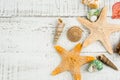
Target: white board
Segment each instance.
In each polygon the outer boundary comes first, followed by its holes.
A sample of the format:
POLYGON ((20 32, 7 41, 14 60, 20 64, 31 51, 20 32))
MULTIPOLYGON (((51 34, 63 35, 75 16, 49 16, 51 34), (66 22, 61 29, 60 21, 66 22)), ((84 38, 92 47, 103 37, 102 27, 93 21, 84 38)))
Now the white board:
MULTIPOLYGON (((0 0, 0 16, 3 17, 8 17, 23 16, 37 16, 35 17, 40 16, 86 16, 86 13, 89 9, 81 3, 81 0, 0 0)), ((120 0, 100 0, 100 8, 103 8, 105 5, 108 6, 108 10, 109 10, 108 16, 111 16, 112 14, 112 5, 116 2, 120 1, 120 0)))
MULTIPOLYGON (((72 76, 67 72, 65 72, 59 75, 55 76, 51 76, 51 73, 54 68, 59 64, 61 59, 60 57, 55 50, 52 45, 55 28, 55 26, 57 22, 57 17, 44 17, 38 18, 34 17, 17 17, 15 18, 0 18, 0 80, 58 80, 62 79, 63 80, 72 80, 72 76)), ((104 69, 102 71, 94 73, 90 73, 86 70, 88 65, 86 65, 81 68, 82 78, 82 80, 95 80, 99 79, 106 80, 106 79, 111 80, 119 80, 120 78, 119 73, 120 75, 120 71, 116 71, 104 65, 104 69)), ((68 40, 66 36, 67 29, 74 25, 78 26, 84 30, 82 40, 78 42, 83 42, 84 39, 89 35, 89 31, 87 30, 79 23, 78 22, 76 18, 63 18, 63 20, 66 24, 64 31, 61 36, 58 43, 60 45, 68 50, 72 49, 77 43, 73 43, 68 40)), ((98 42, 96 42, 87 47, 82 50, 81 55, 87 55, 96 56, 103 53, 104 54, 109 58, 120 68, 120 57, 116 54, 111 55, 107 53, 103 46, 98 42)), ((119 41, 120 39, 120 32, 115 32, 117 33, 112 34, 110 38, 112 46, 114 48, 119 41)), ((119 25, 120 21, 116 20, 112 20, 111 18, 107 18, 110 23, 115 23, 119 25)))
MULTIPOLYGON (((61 36, 58 42, 58 44, 62 46, 68 50, 72 49, 78 43, 73 43, 68 40, 66 36, 67 31, 71 26, 76 25, 83 29, 84 30, 82 39, 79 42, 83 42, 89 34, 89 30, 88 30, 84 27, 77 21, 76 16, 86 16, 86 12, 89 10, 86 6, 82 5, 80 0, 0 0, 0 80, 72 80, 72 76, 67 72, 65 72, 59 75, 55 76, 51 76, 51 73, 54 68, 60 63, 61 59, 53 47, 53 38, 58 17, 61 16, 66 25, 64 31, 61 36)), ((94 73, 90 73, 86 71, 88 65, 83 65, 85 66, 81 67, 82 80, 120 80, 120 71, 116 71, 104 65, 104 69, 102 71, 94 73)), ((102 53, 104 54, 115 63, 118 67, 120 70, 120 56, 116 54, 110 55, 107 52, 104 48, 99 42, 95 42, 81 51, 81 55, 87 55, 96 56, 102 53)), ((100 9, 101 8, 105 5, 109 6, 108 7, 108 18, 108 22, 115 24, 120 24, 120 20, 115 20, 111 19, 112 11, 112 5, 116 2, 120 1, 120 0, 101 0, 102 5, 101 3, 100 9)), ((117 32, 110 35, 110 41, 113 47, 114 49, 120 40, 120 32, 117 32)))

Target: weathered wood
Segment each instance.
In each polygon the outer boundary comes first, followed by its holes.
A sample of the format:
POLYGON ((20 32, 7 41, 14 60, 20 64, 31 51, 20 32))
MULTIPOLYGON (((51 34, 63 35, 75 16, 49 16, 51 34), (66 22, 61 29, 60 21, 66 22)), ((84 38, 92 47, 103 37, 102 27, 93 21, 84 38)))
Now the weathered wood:
MULTIPOLYGON (((57 17, 55 18, 46 18, 42 17, 44 18, 1 18, 0 21, 0 52, 3 53, 30 53, 35 53, 33 52, 41 53, 41 51, 51 51, 53 50, 53 46, 52 41, 53 43, 53 38, 55 30, 55 27, 57 23, 57 17)), ((84 30, 82 40, 81 38, 80 42, 83 42, 89 34, 89 31, 78 22, 76 18, 63 18, 64 21, 66 25, 62 34, 58 42, 59 45, 63 46, 68 49, 71 49, 76 43, 71 42, 67 39, 66 35, 67 29, 75 25, 78 26, 84 30), (66 46, 67 45, 69 46, 66 46)), ((84 48, 82 52, 106 52, 106 51, 102 45, 99 42, 95 42, 89 46, 85 48, 84 48)), ((120 33, 118 32, 114 33, 113 33, 110 38, 112 46, 115 47, 119 41, 120 37, 119 38, 120 33)), ((111 19, 111 18, 107 18, 109 19, 109 22, 119 24, 120 22, 120 21, 114 20, 111 19)))
MULTIPOLYGON (((86 12, 88 11, 88 8, 81 3, 81 0, 0 0, 0 16, 3 17, 7 17, 22 16, 86 16, 86 12)), ((109 11, 108 16, 111 16, 112 14, 112 5, 116 2, 120 1, 120 0, 99 0, 101 1, 100 6, 101 9, 103 6, 107 5, 109 9, 108 9, 109 11)))
MULTIPOLYGON (((0 18, 0 80, 34 80, 32 79, 39 80, 48 80, 46 79, 53 80, 60 79, 65 80, 67 79, 72 80, 72 78, 70 74, 66 72, 59 75, 55 77, 51 76, 50 74, 54 68, 58 65, 61 59, 60 58, 56 51, 54 50, 52 42, 53 41, 53 37, 55 30, 55 26, 57 22, 57 17, 51 18, 52 17, 44 18, 46 17, 36 18, 27 18, 23 17, 25 18, 0 18)), ((103 67, 105 68, 101 71, 96 73, 92 73, 92 74, 86 71, 87 65, 85 65, 85 66, 81 68, 81 71, 83 76, 83 80, 90 80, 90 78, 93 80, 99 79, 106 80, 106 79, 113 80, 120 80, 120 75, 119 77, 120 72, 115 71, 112 69, 106 66, 103 67), (113 75, 114 72, 114 77, 113 75)), ((63 18, 63 19, 66 24, 64 31, 61 36, 59 41, 58 44, 69 50, 76 44, 69 41, 66 37, 66 32, 71 26, 76 25, 81 27, 84 31, 82 40, 79 42, 83 42, 83 41, 88 35, 89 31, 79 24, 79 22, 74 17, 72 18, 63 18)), ((103 53, 109 57, 116 65, 117 63, 118 68, 120 68, 120 58, 117 54, 109 55, 100 43, 96 42, 97 43, 92 44, 88 47, 84 49, 83 50, 81 54, 82 55, 87 55, 96 56, 102 53, 103 53)), ((112 46, 115 46, 118 42, 120 38, 119 35, 120 35, 119 31, 111 35, 111 40, 112 46)), ((119 24, 120 22, 120 21, 116 20, 111 20, 113 19, 109 18, 109 22, 119 24)))
MULTIPOLYGON (((25 79, 34 80, 32 79, 39 80, 44 80, 48 79, 51 80, 55 80, 60 79, 65 80, 67 79, 72 80, 72 79, 71 75, 67 72, 65 72, 57 76, 52 76, 50 75, 53 69, 59 64, 61 59, 60 59, 59 55, 55 52, 51 53, 47 52, 49 53, 42 52, 44 53, 34 53, 34 55, 29 54, 25 53, 24 54, 22 53, 17 54, 15 53, 13 54, 9 53, 6 55, 5 53, 1 55, 0 56, 0 79, 3 80, 27 80, 25 79)), ((100 79, 107 80, 105 79, 114 80, 119 80, 120 78, 119 73, 120 75, 120 72, 118 71, 116 71, 109 67, 104 65, 104 69, 102 71, 94 73, 90 73, 86 71, 88 65, 86 65, 82 67, 81 70, 83 80, 93 80, 100 79), (114 76, 113 74, 114 72, 114 76)), ((120 66, 120 56, 113 54, 112 56, 106 53, 103 53, 108 57, 118 66, 120 66)), ((81 53, 81 55, 86 56, 84 55, 89 55, 96 56, 102 53, 81 53)))
MULTIPOLYGON (((80 2, 80 0, 0 0, 0 53, 0 80, 72 80, 72 79, 71 75, 67 72, 65 72, 59 75, 54 77, 50 75, 50 74, 55 67, 60 63, 60 57, 54 49, 52 44, 56 25, 58 17, 56 16, 65 16, 63 19, 66 24, 64 31, 61 36, 59 40, 58 44, 69 50, 77 43, 73 43, 68 40, 66 36, 66 33, 69 28, 74 25, 79 26, 84 30, 82 40, 79 42, 83 42, 89 34, 89 31, 78 22, 75 16, 86 16, 86 13, 89 9, 85 6, 83 6, 80 2), (10 18, 1 18, 3 17, 12 17, 10 18), (71 16, 72 17, 67 17, 67 16, 71 16)), ((104 80, 120 80, 120 71, 117 72, 110 68, 104 65, 104 69, 102 71, 94 73, 90 73, 86 71, 87 67, 87 65, 86 65, 81 68, 82 77, 84 78, 81 80, 99 80, 97 79, 104 80)), ((87 55, 96 56, 102 53, 103 53, 113 61, 118 67, 120 70, 120 56, 116 54, 110 55, 108 54, 104 48, 99 42, 95 42, 82 50, 81 55, 87 55)), ((109 12, 107 16, 111 16, 112 12, 112 6, 114 2, 120 1, 120 0, 101 0, 102 2, 101 9, 105 4, 110 7, 109 8, 109 12)), ((110 38, 113 48, 115 47, 120 40, 120 32, 117 32, 112 34, 110 38)), ((120 20, 113 20, 109 17, 108 20, 112 23, 120 24, 120 20)))

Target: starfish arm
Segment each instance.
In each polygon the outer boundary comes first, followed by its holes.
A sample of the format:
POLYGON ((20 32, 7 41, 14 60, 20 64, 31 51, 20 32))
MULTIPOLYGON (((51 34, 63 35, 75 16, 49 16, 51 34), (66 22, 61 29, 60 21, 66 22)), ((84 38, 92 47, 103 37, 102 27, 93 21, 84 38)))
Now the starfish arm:
POLYGON ((105 22, 107 18, 107 7, 104 7, 102 10, 100 15, 97 21, 97 22, 101 21, 99 22, 103 21, 102 22, 104 21, 105 22))
POLYGON ((90 44, 96 41, 97 40, 94 34, 92 32, 85 41, 84 40, 83 47, 86 47, 90 44))
POLYGON ((104 39, 100 40, 108 52, 111 54, 113 53, 112 46, 111 45, 108 37, 103 36, 103 38, 104 39))
POLYGON ((79 17, 78 16, 78 21, 82 24, 89 29, 93 28, 92 27, 92 23, 86 19, 79 17))
POLYGON ((55 46, 56 51, 62 56, 64 56, 67 52, 65 49, 60 46, 55 46))
POLYGON ((74 79, 75 80, 81 80, 81 74, 79 73, 74 73, 76 74, 72 74, 74 79))
POLYGON ((77 67, 73 67, 75 68, 71 70, 71 72, 73 76, 74 80, 81 80, 80 67, 81 66, 75 66, 77 67))
POLYGON ((71 52, 73 52, 79 54, 82 48, 82 44, 80 43, 78 44, 73 48, 71 52))
POLYGON ((110 33, 117 32, 115 31, 120 31, 120 25, 118 24, 108 24, 108 29, 110 33))
POLYGON ((81 65, 83 65, 92 61, 95 60, 95 57, 89 56, 81 56, 80 59, 81 65))
POLYGON ((64 66, 65 65, 60 65, 57 67, 56 68, 52 73, 53 76, 63 72, 66 70, 64 66))

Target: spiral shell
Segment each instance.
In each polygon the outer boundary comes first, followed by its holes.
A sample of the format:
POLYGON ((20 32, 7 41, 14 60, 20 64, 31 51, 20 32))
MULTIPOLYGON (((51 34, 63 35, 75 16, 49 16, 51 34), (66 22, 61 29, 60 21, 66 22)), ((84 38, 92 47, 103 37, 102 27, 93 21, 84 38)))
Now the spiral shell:
POLYGON ((58 24, 57 22, 56 30, 53 43, 56 44, 64 28, 65 24, 66 23, 63 23, 62 19, 58 19, 58 24))
POLYGON ((97 55, 97 59, 98 59, 103 62, 103 63, 116 70, 118 70, 117 66, 110 60, 103 54, 102 54, 98 56, 97 55))

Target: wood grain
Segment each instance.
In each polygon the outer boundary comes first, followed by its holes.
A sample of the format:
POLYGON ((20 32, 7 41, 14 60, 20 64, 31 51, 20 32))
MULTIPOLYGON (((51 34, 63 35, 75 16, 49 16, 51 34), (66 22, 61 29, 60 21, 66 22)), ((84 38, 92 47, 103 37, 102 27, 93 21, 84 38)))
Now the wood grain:
MULTIPOLYGON (((47 48, 47 51, 51 51, 53 50, 53 46, 52 41, 53 43, 53 37, 55 32, 55 28, 57 21, 57 17, 54 18, 1 18, 0 21, 0 37, 1 35, 0 42, 0 52, 3 53, 22 53, 33 53, 35 52, 40 53, 42 51, 46 51, 47 48)), ((64 21, 66 25, 63 32, 61 37, 60 38, 58 42, 59 45, 64 46, 65 46, 65 48, 70 49, 77 43, 75 43, 70 42, 67 38, 66 35, 67 30, 74 25, 78 26, 84 30, 82 39, 78 42, 83 42, 89 34, 89 31, 83 26, 78 22, 76 18, 63 18, 64 21), (71 46, 66 46, 66 45, 70 45, 71 46)), ((98 42, 96 42, 92 44, 84 49, 83 50, 82 52, 106 52, 106 51, 102 45, 98 42)), ((115 47, 119 41, 120 39, 119 34, 120 36, 120 33, 118 32, 114 33, 113 33, 110 38, 112 46, 115 47)), ((120 22, 120 21, 116 20, 111 20, 113 19, 109 18, 108 19, 109 22, 115 24, 113 23, 119 24, 120 22)))
MULTIPOLYGON (((8 17, 23 16, 43 16, 47 17, 48 16, 53 16, 51 17, 56 16, 86 16, 86 14, 89 9, 81 3, 81 0, 0 0, 0 16, 3 17, 8 17)), ((107 5, 109 9, 108 9, 109 11, 108 16, 111 16, 112 14, 112 5, 116 2, 120 1, 120 0, 100 0, 100 8, 103 8, 103 6, 107 5)))
MULTIPOLYGON (((66 24, 65 28, 59 40, 58 44, 69 50, 76 44, 71 42, 67 39, 66 34, 67 31, 70 27, 75 25, 78 26, 84 30, 82 39, 78 42, 83 42, 89 34, 89 31, 78 22, 75 16, 86 16, 86 13, 89 9, 85 6, 83 6, 80 2, 80 0, 0 0, 0 80, 72 80, 72 79, 71 75, 67 72, 65 72, 59 75, 54 77, 50 75, 50 74, 55 67, 59 64, 61 59, 60 58, 56 51, 54 50, 52 42, 53 42, 53 37, 55 32, 55 28, 57 21, 58 17, 61 16, 66 24)), ((104 80, 120 80, 120 71, 117 72, 110 68, 106 66, 105 65, 102 71, 94 73, 90 73, 86 71, 87 67, 87 65, 86 65, 81 68, 82 77, 83 75, 82 80, 99 80, 97 79, 104 80)), ((120 58, 117 54, 109 55, 104 48, 99 42, 95 42, 86 48, 83 49, 81 55, 89 55, 96 56, 102 53, 103 53, 113 61, 118 67, 120 70, 120 58)), ((120 0, 101 0, 101 8, 105 5, 109 6, 109 11, 108 16, 112 15, 112 5, 116 2, 120 1, 120 0)), ((113 48, 115 47, 120 40, 120 32, 117 32, 112 34, 110 38, 113 48)), ((113 23, 120 24, 120 20, 112 20, 109 16, 108 19, 109 23, 113 23)))
MULTIPOLYGON (((0 18, 0 80, 45 80, 49 79, 50 80, 58 80, 60 79, 65 80, 67 79, 72 80, 72 79, 71 75, 67 72, 61 74, 55 77, 51 76, 50 74, 53 69, 59 64, 61 59, 54 49, 52 44, 54 32, 55 32, 55 26, 57 22, 57 17, 51 18, 53 17, 47 17, 49 18, 43 17, 36 18, 32 17, 17 17, 15 18, 0 18)), ((83 80, 89 80, 91 76, 92 78, 93 76, 92 80, 100 79, 107 80, 105 79, 114 80, 119 80, 120 78, 119 76, 120 72, 115 71, 105 65, 104 68, 102 71, 95 73, 90 73, 86 71, 87 65, 85 65, 81 70, 83 76, 83 80), (102 74, 106 73, 106 75, 102 74), (114 77, 113 75, 114 72, 114 77)), ((59 41, 58 44, 69 50, 76 44, 71 42, 67 39, 66 35, 67 29, 74 25, 80 26, 83 30, 84 30, 82 40, 79 42, 83 42, 85 38, 89 35, 89 31, 86 29, 80 24, 79 23, 75 17, 71 18, 67 17, 69 18, 63 18, 63 19, 66 24, 64 31, 61 36, 59 41)), ((120 69, 120 58, 117 54, 109 55, 104 48, 100 43, 96 42, 87 47, 88 48, 83 49, 81 55, 89 55, 96 56, 102 53, 106 54, 120 69)), ((110 39, 113 47, 119 42, 120 38, 119 36, 120 34, 119 32, 115 32, 117 33, 112 34, 110 39)), ((109 22, 119 24, 120 22, 117 20, 112 20, 109 16, 108 20, 109 22)))

